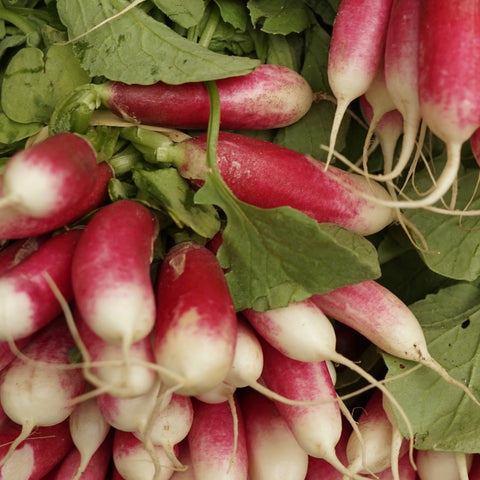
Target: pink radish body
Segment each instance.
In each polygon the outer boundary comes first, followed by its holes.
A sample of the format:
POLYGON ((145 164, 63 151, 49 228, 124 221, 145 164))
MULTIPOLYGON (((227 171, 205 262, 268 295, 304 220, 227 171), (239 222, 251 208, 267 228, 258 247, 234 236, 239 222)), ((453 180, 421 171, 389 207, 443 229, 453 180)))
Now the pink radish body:
POLYGON ((89 194, 96 182, 97 164, 96 154, 91 144, 84 138, 72 133, 60 133, 15 154, 7 162, 3 175, 2 184, 3 196, 0 200, 0 206, 7 205, 14 205, 19 212, 36 217, 52 217, 61 214, 77 206, 85 196, 89 194))
POLYGON ((467 387, 461 382, 449 376, 448 372, 430 355, 423 331, 418 321, 409 308, 394 294, 374 280, 370 280, 349 286, 343 287, 327 293, 312 296, 311 300, 327 315, 338 321, 343 323, 356 330, 378 347, 388 353, 403 359, 421 363, 437 373, 448 382, 460 387, 475 403, 479 403, 467 387))
POLYGON ((23 353, 29 358, 28 362, 20 357, 10 363, 1 380, 0 387, 0 401, 5 412, 10 419, 22 426, 21 433, 10 446, 11 454, 21 441, 28 437, 37 426, 50 426, 64 421, 72 412, 74 408, 72 400, 82 392, 85 384, 84 378, 80 369, 65 369, 61 367, 69 364, 68 359, 69 351, 75 344, 63 317, 59 317, 39 332, 35 336, 23 349, 23 353))
POLYGON ((135 437, 132 433, 116 430, 114 435, 113 452, 113 461, 116 469, 120 475, 125 480, 168 480, 172 475, 174 466, 163 447, 159 446, 154 446, 152 452, 147 451, 140 440, 135 437))
MULTIPOLYGON (((89 465, 95 454, 104 442, 110 430, 110 426, 104 418, 98 406, 95 398, 90 398, 77 405, 69 417, 69 423, 70 431, 75 448, 75 459, 78 458, 78 462, 73 462, 76 466, 76 470, 71 478, 77 480, 83 473, 89 465)), ((104 457, 100 454, 100 458, 104 457)))
MULTIPOLYGON (((72 447, 72 441, 69 432, 68 420, 49 426, 36 428, 34 432, 20 444, 18 448, 13 452, 0 468, 0 479, 5 480, 41 480, 57 465, 72 447)), ((10 444, 20 435, 21 427, 9 419, 0 429, 0 461, 1 463, 9 451, 10 444)))
MULTIPOLYGON (((221 129, 268 129, 284 127, 295 122, 305 115, 310 108, 313 101, 313 92, 304 78, 293 70, 283 66, 263 64, 247 75, 221 79, 216 82, 220 97, 221 107, 221 129)), ((203 82, 174 85, 168 85, 161 82, 151 85, 128 85, 117 82, 110 82, 99 90, 107 107, 122 118, 138 123, 184 129, 207 129, 210 111, 210 102, 207 88, 203 82)))
POLYGON ((85 322, 76 309, 74 313, 77 328, 82 342, 86 350, 81 352, 85 358, 88 354, 88 358, 84 359, 83 371, 86 378, 94 385, 101 390, 120 397, 130 397, 144 394, 150 390, 155 383, 156 373, 150 366, 154 361, 149 335, 129 345, 126 349, 122 346, 106 341, 97 335, 85 322), (89 365, 90 361, 94 365, 89 365))
POLYGON ((399 207, 406 205, 411 207, 431 205, 441 198, 455 182, 460 164, 461 147, 480 125, 480 103, 478 96, 480 81, 478 74, 480 67, 480 36, 478 30, 480 19, 480 12, 477 0, 459 0, 440 3, 434 0, 426 0, 421 3, 420 12, 419 53, 419 97, 421 116, 432 132, 445 142, 447 151, 447 162, 432 191, 421 199, 414 202, 399 202, 399 207))
MULTIPOLYGON (((286 356, 266 342, 262 342, 264 354, 264 367, 262 378, 268 388, 288 398, 301 401, 314 401, 320 403, 309 405, 289 405, 279 402, 275 402, 279 411, 290 427, 298 443, 308 455, 325 459, 340 471, 347 475, 351 474, 336 456, 335 449, 342 432, 342 420, 336 392, 326 362, 306 362, 295 360, 286 356)), ((352 478, 362 478, 355 476, 352 472, 352 478)))
POLYGON ((218 480, 248 480, 248 462, 244 424, 241 410, 237 407, 235 413, 238 420, 238 432, 235 432, 234 421, 230 407, 227 402, 209 404, 194 400, 194 414, 192 426, 188 436, 188 440, 192 467, 195 473, 195 480, 210 480, 214 478, 218 480))
POLYGON ((105 480, 112 456, 112 451, 113 435, 109 435, 96 450, 84 467, 81 466, 82 462, 81 454, 74 446, 62 460, 54 472, 50 473, 47 478, 41 480, 73 480, 77 479, 84 480, 105 480), (77 476, 79 471, 83 472, 80 478, 77 476))
POLYGON ((263 395, 250 389, 245 389, 240 396, 240 403, 245 425, 247 447, 249 463, 250 480, 261 480, 267 478, 271 480, 280 480, 284 479, 295 480, 304 480, 307 472, 308 464, 308 455, 299 445, 285 420, 278 411, 274 403, 263 395))
POLYGON ((32 237, 25 239, 17 240, 7 245, 4 249, 0 250, 0 276, 6 271, 15 266, 39 248, 45 241, 47 237, 32 237))
POLYGON ((122 345, 126 349, 133 343, 147 336, 152 330, 155 320, 155 299, 150 277, 150 265, 153 255, 153 248, 158 232, 157 223, 152 213, 141 204, 131 200, 122 200, 107 205, 97 212, 88 224, 80 241, 77 246, 72 263, 72 282, 75 299, 81 314, 87 324, 95 333, 106 341, 122 345))
POLYGON ((408 161, 415 147, 415 141, 421 118, 418 91, 418 56, 420 0, 393 0, 385 45, 385 62, 384 66, 386 87, 396 108, 403 117, 403 126, 404 134, 401 153, 397 163, 390 174, 385 175, 384 178, 394 178, 401 173, 408 161))
MULTIPOLYGON (((96 182, 88 194, 82 197, 77 204, 53 215, 42 217, 34 217, 30 215, 19 212, 14 206, 5 206, 2 210, 0 217, 0 239, 12 239, 25 238, 49 232, 73 222, 79 219, 94 209, 104 204, 107 200, 108 195, 107 192, 108 181, 112 178, 113 174, 112 170, 107 163, 103 162, 96 165, 96 182)), ((0 178, 0 193, 1 191, 1 176, 0 178)))
MULTIPOLYGON (((367 235, 377 232, 392 222, 394 215, 392 208, 377 205, 375 201, 368 201, 361 198, 350 188, 386 200, 391 198, 383 187, 358 175, 349 173, 333 167, 325 171, 321 162, 300 153, 266 141, 228 132, 220 132, 217 148, 217 162, 221 176, 237 198, 247 203, 263 208, 289 206, 301 211, 319 222, 331 222, 349 228, 362 235, 367 235)), ((178 169, 180 174, 198 186, 202 184, 206 170, 206 134, 201 135, 177 144, 169 150, 167 160, 172 162, 178 169)))
POLYGON ((373 81, 383 58, 386 34, 391 6, 391 0, 342 0, 333 27, 327 71, 330 87, 337 101, 337 106, 330 137, 329 156, 326 163, 329 164, 332 156, 341 122, 350 103, 365 93, 373 81))
POLYGON ((164 258, 158 275, 157 292, 157 317, 154 335, 154 354, 158 364, 176 375, 177 379, 162 375, 163 381, 169 386, 177 386, 176 392, 185 395, 196 395, 209 390, 224 380, 231 366, 234 355, 237 327, 237 320, 235 310, 223 271, 214 254, 207 248, 192 242, 184 242, 173 247, 164 258))
POLYGON ((0 278, 0 341, 23 338, 30 335, 52 320, 62 312, 61 307, 45 277, 45 273, 49 275, 67 301, 72 298, 71 271, 71 264, 74 251, 82 234, 80 230, 72 230, 53 237, 44 243, 40 248, 14 267, 5 272, 0 278))

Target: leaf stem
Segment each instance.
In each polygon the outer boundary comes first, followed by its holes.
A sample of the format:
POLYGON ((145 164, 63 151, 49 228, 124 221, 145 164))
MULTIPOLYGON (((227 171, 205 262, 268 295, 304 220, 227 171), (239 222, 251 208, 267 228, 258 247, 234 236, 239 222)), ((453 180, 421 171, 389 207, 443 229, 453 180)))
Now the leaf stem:
POLYGON ((36 32, 36 30, 32 24, 19 14, 15 13, 8 9, 0 6, 0 19, 10 23, 20 29, 23 33, 27 34, 36 32))
POLYGON ((209 45, 214 34, 220 19, 220 12, 218 8, 213 8, 210 13, 209 17, 199 39, 198 43, 203 46, 207 48, 209 45))

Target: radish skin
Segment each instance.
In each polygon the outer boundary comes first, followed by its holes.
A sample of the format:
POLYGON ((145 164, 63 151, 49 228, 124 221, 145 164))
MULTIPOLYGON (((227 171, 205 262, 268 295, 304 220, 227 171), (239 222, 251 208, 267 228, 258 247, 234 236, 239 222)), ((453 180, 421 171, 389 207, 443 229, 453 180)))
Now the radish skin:
POLYGON ((205 247, 191 242, 183 242, 170 249, 160 267, 157 282, 157 316, 154 333, 153 346, 156 363, 176 375, 178 379, 160 374, 164 383, 169 387, 175 387, 176 392, 183 395, 198 395, 211 389, 224 380, 231 366, 234 356, 237 328, 237 320, 234 306, 223 271, 214 254, 205 247))
POLYGON ((446 452, 430 450, 418 450, 416 457, 418 472, 417 472, 419 480, 437 480, 440 478, 447 478, 450 480, 469 480, 468 472, 472 466, 473 458, 473 454, 458 454, 451 452, 446 452), (457 460, 458 455, 463 457, 460 466, 457 460))
POLYGON ((331 132, 328 156, 326 166, 330 164, 340 126, 346 111, 351 102, 365 93, 373 81, 383 58, 385 41, 391 6, 391 0, 342 0, 334 22, 330 46, 327 73, 330 87, 337 101, 337 105, 331 132))
POLYGON ((194 412, 193 423, 187 438, 189 446, 192 466, 196 480, 210 480, 214 478, 218 480, 248 480, 248 460, 244 424, 242 414, 236 400, 237 433, 235 429, 234 418, 227 402, 209 404, 193 399, 194 412))
POLYGON ((305 450, 301 448, 285 420, 280 414, 274 403, 263 395, 251 389, 246 388, 240 396, 240 402, 245 424, 247 451, 248 455, 250 480, 261 480, 267 478, 271 480, 305 480, 308 466, 308 455, 305 450))
MULTIPOLYGON (((284 127, 294 123, 304 116, 311 107, 314 96, 310 86, 300 74, 284 66, 269 64, 261 64, 250 74, 222 79, 216 81, 221 103, 221 129, 270 129, 284 127)), ((170 85, 160 82, 150 85, 129 85, 118 82, 110 82, 98 88, 103 102, 109 109, 122 118, 130 122, 182 129, 207 129, 210 111, 210 103, 207 88, 203 82, 188 83, 177 85, 170 85)))
MULTIPOLYGON (((394 210, 389 207, 379 206, 377 201, 390 199, 389 195, 382 186, 361 176, 332 167, 325 171, 323 163, 293 150, 262 140, 234 133, 220 132, 217 147, 217 163, 221 176, 238 200, 263 208, 273 208, 283 206, 289 206, 301 211, 319 222, 331 222, 348 228, 362 235, 369 235, 382 229, 394 220, 394 210), (351 190, 362 192, 377 200, 364 200, 351 190)), ((182 175, 196 186, 202 186, 206 170, 206 134, 201 134, 193 138, 176 144, 167 151, 165 160, 172 163, 182 175)))
POLYGON ((0 479, 5 480, 41 480, 59 463, 72 447, 72 441, 69 432, 68 420, 49 426, 36 428, 34 432, 20 444, 13 453, 9 455, 9 445, 20 435, 21 427, 9 419, 0 429, 0 463, 4 463, 0 468, 0 479), (5 460, 7 454, 9 458, 5 460))
MULTIPOLYGON (((99 207, 107 202, 108 196, 107 188, 109 180, 113 177, 113 171, 106 162, 102 162, 97 165, 96 180, 95 184, 89 194, 82 197, 78 203, 73 207, 69 208, 62 212, 46 217, 35 217, 20 212, 12 206, 2 208, 2 213, 0 216, 0 239, 13 239, 26 238, 50 232, 78 220, 91 211, 99 207)), ((0 176, 0 193, 2 188, 0 176)))
POLYGON ((423 332, 419 323, 409 308, 394 294, 374 280, 370 280, 353 285, 340 288, 324 294, 315 295, 310 298, 326 315, 355 329, 379 348, 392 355, 408 360, 420 363, 436 372, 444 379, 460 388, 478 405, 479 402, 466 385, 451 377, 441 365, 430 355, 423 332))
POLYGON ((15 266, 34 252, 46 241, 46 237, 29 237, 31 238, 17 240, 7 245, 4 249, 0 250, 0 276, 9 269, 15 266))
POLYGON ((5 412, 10 419, 22 426, 22 430, 20 434, 10 446, 9 451, 0 463, 0 465, 10 457, 21 442, 38 426, 51 426, 66 420, 74 408, 72 400, 83 391, 85 383, 82 373, 79 369, 63 369, 63 365, 68 365, 68 354, 74 343, 63 317, 59 317, 39 332, 35 336, 25 347, 23 351, 28 360, 19 357, 10 363, 1 379, 0 386, 0 401, 5 412))
POLYGON ((43 141, 14 154, 7 162, 2 177, 2 197, 0 201, 0 207, 12 205, 21 213, 37 217, 50 217, 63 214, 71 208, 75 208, 84 196, 88 195, 95 185, 97 169, 97 162, 96 153, 91 144, 81 136, 71 133, 62 133, 49 137, 43 141))
POLYGON ((5 341, 18 339, 28 336, 37 331, 51 321, 63 311, 44 275, 48 274, 60 291, 63 297, 68 301, 72 299, 71 265, 74 252, 82 233, 78 230, 72 230, 60 234, 46 241, 41 247, 18 264, 7 271, 0 277, 0 341, 5 341))
POLYGON ((106 341, 120 345, 127 351, 131 344, 144 338, 152 331, 155 320, 155 299, 150 277, 150 265, 153 255, 153 246, 158 234, 158 227, 155 217, 146 207, 132 200, 121 200, 112 203, 99 210, 89 222, 75 251, 72 262, 72 284, 76 303, 82 316, 89 327, 100 337, 106 341))

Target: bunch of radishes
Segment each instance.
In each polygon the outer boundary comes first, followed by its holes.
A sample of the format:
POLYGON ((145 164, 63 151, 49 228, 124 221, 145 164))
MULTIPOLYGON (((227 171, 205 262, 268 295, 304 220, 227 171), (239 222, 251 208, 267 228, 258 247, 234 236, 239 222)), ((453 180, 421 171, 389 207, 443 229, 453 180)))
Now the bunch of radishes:
MULTIPOLYGON (((412 450, 412 444, 399 433, 391 407, 409 424, 400 406, 382 383, 337 351, 332 318, 359 332, 384 352, 422 364, 465 391, 469 401, 479 402, 464 384, 452 378, 430 355, 420 326, 408 307, 374 280, 345 287, 267 312, 235 309, 223 271, 215 255, 222 232, 212 242, 169 244, 157 266, 152 263, 160 226, 156 214, 138 200, 108 201, 108 182, 114 175, 107 162, 99 162, 91 144, 78 133, 57 133, 11 156, 0 178, 0 262, 0 331, 1 479, 123 479, 127 480, 198 479, 317 479, 366 478, 427 480, 449 471, 449 479, 480 478, 480 462, 477 456, 412 450), (349 367, 377 388, 356 422, 335 391, 335 363, 349 367)), ((462 85, 447 97, 437 94, 446 84, 431 79, 433 73, 449 76, 427 52, 437 40, 439 24, 451 14, 446 1, 432 15, 430 2, 393 1, 343 1, 334 30, 331 60, 331 84, 341 112, 354 98, 364 94, 372 111, 372 125, 381 120, 375 101, 382 92, 382 72, 393 104, 404 117, 404 144, 398 166, 388 165, 380 180, 394 179, 410 158, 421 118, 446 142, 453 158, 478 125, 472 88, 473 74, 463 70, 462 85), (418 34, 422 55, 418 74, 412 61, 420 12, 428 22, 427 33, 418 34), (371 44, 364 27, 352 30, 354 23, 368 18, 373 31, 371 44), (344 41, 355 36, 355 44, 376 58, 350 50, 344 41), (399 83, 399 71, 412 73, 399 83), (413 22, 398 31, 400 20, 413 22), (362 85, 353 95, 354 80, 362 85), (453 102, 463 109, 448 111, 453 102), (399 34, 412 35, 400 41, 399 34)), ((236 133, 220 132, 217 147, 219 173, 237 198, 261 208, 289 205, 320 222, 333 222, 365 236, 380 231, 395 219, 396 193, 388 184, 390 193, 371 179, 332 167, 280 146, 236 133)), ((277 128, 296 122, 309 108, 314 96, 303 78, 285 68, 263 65, 247 76, 219 81, 222 128, 277 128)), ((172 86, 161 84, 145 87, 110 84, 101 88, 104 104, 126 119, 171 127, 207 129, 209 97, 203 84, 172 86), (176 95, 175 109, 159 107, 176 95)), ((207 133, 177 143, 171 152, 171 164, 196 187, 202 185, 209 169, 206 161, 207 133)), ((457 160, 453 161, 422 205, 432 203, 450 188, 457 160)), ((467 37, 475 32, 473 2, 466 1, 459 14, 467 37)), ((465 62, 455 58, 458 72, 465 62)))

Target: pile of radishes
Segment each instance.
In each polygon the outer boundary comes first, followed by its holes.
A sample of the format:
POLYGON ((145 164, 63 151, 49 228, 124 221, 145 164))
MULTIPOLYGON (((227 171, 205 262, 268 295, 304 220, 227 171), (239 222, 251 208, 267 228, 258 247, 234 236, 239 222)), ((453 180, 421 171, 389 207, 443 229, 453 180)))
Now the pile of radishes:
MULTIPOLYGON (((170 239, 161 258, 155 257, 162 226, 156 211, 134 199, 110 200, 108 187, 115 174, 107 161, 100 161, 91 143, 81 134, 65 132, 38 139, 6 161, 0 181, 0 479, 9 480, 181 480, 294 480, 377 479, 414 480, 480 478, 480 455, 414 450, 411 428, 407 439, 399 432, 394 409, 409 429, 408 417, 384 384, 338 350, 332 319, 356 331, 382 351, 429 368, 465 393, 465 401, 480 403, 464 383, 452 377, 429 353, 424 334, 415 316, 401 300, 374 280, 347 286, 272 310, 236 309, 216 253, 222 242, 221 231, 202 242, 170 239), (335 390, 336 366, 344 365, 371 384, 370 398, 356 419, 335 390)), ((216 146, 218 171, 236 198, 260 208, 291 207, 318 221, 334 223, 364 236, 377 233, 399 218, 398 209, 432 205, 454 184, 461 146, 480 125, 477 95, 479 52, 479 8, 475 1, 447 2, 399 0, 342 1, 333 32, 329 69, 330 84, 339 104, 327 164, 267 141, 221 130, 216 146), (329 165, 339 124, 350 102, 358 98, 385 155, 385 172, 375 176, 354 165, 355 173, 329 165), (419 201, 397 200, 396 180, 411 159, 421 121, 448 145, 449 159, 432 192, 419 201), (399 159, 394 163, 394 146, 403 129, 403 142, 399 159)), ((136 86, 116 82, 98 87, 104 106, 130 122, 204 131, 171 146, 168 162, 195 188, 201 188, 210 169, 207 161, 210 96, 204 84, 136 86)), ((221 107, 221 129, 277 129, 298 121, 309 109, 315 97, 303 77, 284 67, 263 64, 249 75, 217 81, 221 107)))

